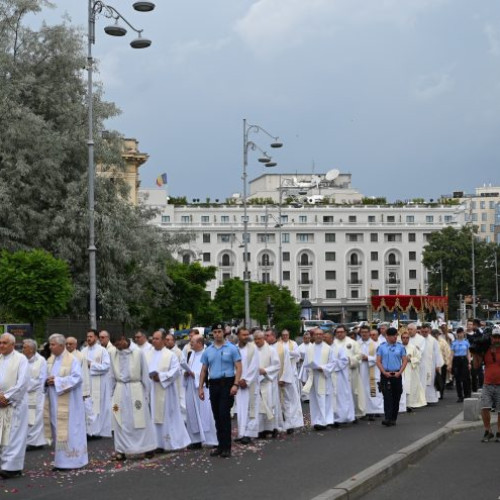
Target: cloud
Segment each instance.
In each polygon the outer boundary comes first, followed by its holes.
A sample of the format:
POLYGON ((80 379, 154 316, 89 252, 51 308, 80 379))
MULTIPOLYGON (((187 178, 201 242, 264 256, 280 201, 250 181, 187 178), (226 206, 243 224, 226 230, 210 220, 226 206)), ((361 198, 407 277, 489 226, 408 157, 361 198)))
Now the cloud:
POLYGON ((500 34, 498 29, 491 24, 486 24, 483 29, 484 34, 486 35, 489 46, 489 50, 492 55, 496 56, 500 56, 500 34))
POLYGON ((185 63, 188 59, 200 55, 204 55, 219 51, 229 45, 230 41, 229 36, 224 38, 221 38, 213 42, 205 42, 195 39, 183 42, 178 42, 173 45, 170 50, 171 57, 174 63, 179 64, 185 63))
POLYGON ((236 21, 234 29, 237 34, 250 49, 259 56, 271 56, 283 51, 292 49, 305 43, 312 38, 330 36, 337 30, 349 25, 360 26, 382 23, 389 23, 405 28, 414 23, 419 14, 430 9, 439 8, 451 0, 256 0, 244 16, 236 21))
POLYGON ((414 94, 417 100, 422 101, 428 101, 436 98, 453 90, 455 83, 449 71, 441 71, 419 76, 414 88, 414 94))

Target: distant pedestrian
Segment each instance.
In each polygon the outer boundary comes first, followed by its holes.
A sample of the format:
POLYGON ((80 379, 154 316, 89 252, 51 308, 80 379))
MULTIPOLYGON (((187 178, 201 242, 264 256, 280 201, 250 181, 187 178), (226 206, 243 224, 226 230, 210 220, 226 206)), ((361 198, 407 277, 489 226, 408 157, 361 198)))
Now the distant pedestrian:
POLYGON ((451 364, 448 368, 450 372, 452 372, 455 382, 458 399, 457 402, 463 402, 464 398, 470 398, 471 394, 471 377, 470 373, 471 365, 471 356, 469 348, 470 346, 468 341, 465 337, 465 333, 463 328, 459 327, 456 332, 458 338, 451 343, 451 364))

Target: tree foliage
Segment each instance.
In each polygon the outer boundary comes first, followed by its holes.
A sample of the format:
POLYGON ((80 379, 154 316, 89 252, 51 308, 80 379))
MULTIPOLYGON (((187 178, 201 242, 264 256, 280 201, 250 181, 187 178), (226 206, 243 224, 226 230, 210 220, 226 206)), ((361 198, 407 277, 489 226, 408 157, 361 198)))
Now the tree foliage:
POLYGON ((72 285, 68 265, 60 259, 56 259, 46 252, 41 250, 9 252, 4 249, 0 254, 0 316, 15 317, 19 321, 27 321, 32 324, 64 311, 72 295, 72 285))

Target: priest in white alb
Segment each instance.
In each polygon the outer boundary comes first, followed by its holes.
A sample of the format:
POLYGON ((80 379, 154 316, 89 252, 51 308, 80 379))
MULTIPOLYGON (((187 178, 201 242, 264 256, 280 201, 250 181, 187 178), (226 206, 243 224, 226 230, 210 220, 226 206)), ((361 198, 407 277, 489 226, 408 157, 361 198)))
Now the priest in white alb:
POLYGON ((94 419, 90 425, 88 425, 87 434, 93 437, 111 437, 111 401, 109 377, 110 363, 110 359, 108 351, 98 343, 98 337, 95 330, 91 329, 87 333, 87 346, 81 351, 87 362, 90 378, 90 390, 91 394, 94 419))
POLYGON ((444 363, 439 345, 437 341, 431 334, 431 328, 429 324, 424 324, 422 327, 422 336, 424 339, 424 347, 422 355, 420 373, 421 381, 425 391, 425 396, 427 404, 436 404, 439 400, 440 395, 435 386, 435 380, 436 374, 441 372, 441 367, 444 363))
POLYGON ((0 468, 0 477, 8 479, 20 476, 24 467, 24 462, 26 450, 26 443, 28 428, 28 400, 27 393, 29 382, 28 362, 25 356, 15 351, 15 337, 9 333, 0 335, 0 468))
POLYGON ((88 464, 86 429, 84 405, 82 391, 82 374, 80 361, 65 349, 65 339, 63 335, 55 333, 49 337, 49 346, 52 354, 47 361, 46 395, 44 417, 46 437, 49 443, 53 442, 55 446, 54 465, 55 469, 74 469, 83 467, 88 464))
POLYGON ((259 380, 259 355, 258 350, 254 342, 251 343, 250 334, 247 328, 243 327, 238 330, 238 346, 241 357, 242 369, 242 373, 239 382, 239 388, 236 394, 235 398, 237 413, 238 434, 237 441, 245 445, 249 443, 251 439, 258 436, 259 428, 259 391, 260 387, 259 380))
POLYGON ((203 445, 212 446, 217 446, 218 442, 216 432, 215 423, 211 406, 208 387, 204 387, 204 400, 199 399, 199 386, 201 367, 202 369, 201 357, 205 348, 203 338, 203 336, 194 334, 190 340, 190 349, 183 360, 182 364, 184 369, 184 382, 186 402, 186 409, 187 413, 186 426, 191 442, 187 449, 200 449, 203 445))
POLYGON ((157 452, 185 448, 190 444, 191 440, 185 426, 181 411, 177 389, 177 381, 181 376, 180 364, 175 354, 164 346, 165 333, 158 330, 153 333, 152 340, 153 349, 146 354, 150 378, 152 382, 150 399, 152 416, 157 439, 157 452))
POLYGON ((419 373, 422 353, 416 345, 410 343, 410 336, 408 330, 401 333, 401 341, 406 350, 408 363, 402 375, 403 379, 403 393, 401 399, 405 399, 405 406, 410 412, 413 408, 417 408, 426 406, 425 392, 422 386, 419 373))
POLYGON ((113 389, 112 398, 112 424, 114 443, 116 452, 114 459, 120 461, 125 460, 128 454, 145 454, 146 458, 154 457, 154 451, 157 447, 156 435, 151 416, 149 401, 151 384, 147 362, 142 350, 137 348, 131 348, 130 341, 124 334, 118 334, 112 339, 116 350, 110 357, 111 361, 112 385, 113 389))

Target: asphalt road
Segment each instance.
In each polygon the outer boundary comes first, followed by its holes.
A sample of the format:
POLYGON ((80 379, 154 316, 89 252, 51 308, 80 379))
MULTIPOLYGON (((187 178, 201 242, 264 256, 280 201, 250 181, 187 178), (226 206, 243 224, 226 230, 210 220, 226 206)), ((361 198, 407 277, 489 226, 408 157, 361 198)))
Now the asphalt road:
POLYGON ((457 432, 416 463, 411 465, 404 471, 368 494, 364 498, 371 500, 386 500, 392 498, 403 498, 407 500, 441 500, 445 498, 451 498, 455 500, 469 499, 496 500, 500 498, 500 443, 493 442, 481 443, 483 428, 472 430, 457 432))
POLYGON ((234 444, 232 459, 210 458, 208 449, 193 451, 181 451, 157 456, 150 460, 130 459, 122 464, 111 461, 112 439, 89 441, 90 464, 84 469, 66 472, 55 472, 51 470, 52 453, 46 449, 27 453, 24 477, 0 482, 0 497, 16 496, 23 499, 69 500, 73 494, 78 499, 106 500, 110 498, 123 500, 156 498, 160 495, 168 495, 169 499, 214 499, 222 500, 269 499, 310 499, 361 471, 367 467, 439 428, 458 414, 462 408, 456 404, 454 395, 448 392, 445 400, 436 406, 424 408, 409 414, 401 414, 396 427, 387 428, 380 425, 380 418, 373 422, 361 421, 357 424, 321 432, 312 431, 309 427, 292 435, 284 435, 274 440, 256 440, 248 446, 234 444))

